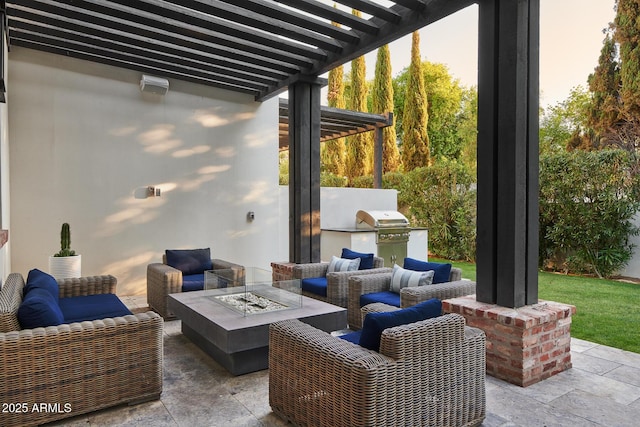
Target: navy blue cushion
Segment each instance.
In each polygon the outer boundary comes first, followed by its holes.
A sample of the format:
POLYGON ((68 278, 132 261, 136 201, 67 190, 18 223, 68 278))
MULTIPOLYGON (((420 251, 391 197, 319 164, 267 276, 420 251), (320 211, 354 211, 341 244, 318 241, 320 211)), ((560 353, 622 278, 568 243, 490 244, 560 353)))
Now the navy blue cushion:
POLYGON ((358 270, 373 269, 374 253, 361 253, 353 251, 347 248, 343 248, 342 251, 341 258, 350 259, 360 258, 361 260, 358 270))
POLYGON ((383 292, 378 292, 360 295, 360 307, 364 307, 365 305, 378 302, 383 303, 397 307, 400 307, 400 294, 390 291, 381 291, 383 292))
POLYGON ((33 289, 40 288, 49 292, 57 303, 59 299, 59 285, 55 278, 47 273, 37 269, 32 269, 28 274, 26 283, 23 292, 24 297, 33 289))
POLYGON ((337 336, 342 339, 359 345, 359 343, 361 335, 361 331, 355 331, 357 332, 353 332, 342 335, 337 336))
POLYGON ((63 298, 60 299, 60 309, 64 317, 65 323, 88 321, 107 318, 123 316, 132 314, 131 312, 115 294, 95 294, 91 295, 63 298))
POLYGON ((48 290, 41 288, 33 288, 27 294, 18 308, 17 317, 20 324, 23 329, 30 329, 39 327, 56 326, 64 323, 64 318, 59 305, 48 290))
POLYGON ((202 273, 206 270, 210 270, 213 269, 210 252, 210 248, 206 248, 202 249, 178 250, 166 250, 166 256, 167 264, 183 272, 183 275, 189 275, 202 273))
POLYGON ((182 292, 197 291, 204 289, 204 272, 199 274, 185 275, 182 276, 183 281, 182 288, 181 287, 182 292))
POLYGON ((319 277, 317 278, 312 278, 302 279, 301 283, 301 287, 303 291, 309 292, 320 296, 327 297, 327 282, 326 277, 319 277))
POLYGON ((359 345, 372 350, 379 351, 382 332, 386 329, 397 326, 413 323, 435 317, 440 316, 442 312, 442 302, 438 299, 434 298, 411 307, 391 312, 380 312, 367 314, 363 322, 362 334, 360 340, 359 345))
POLYGON ((433 270, 435 274, 434 275, 433 284, 449 282, 452 265, 449 263, 441 263, 427 262, 414 259, 410 258, 404 258, 404 268, 415 271, 426 271, 433 270))

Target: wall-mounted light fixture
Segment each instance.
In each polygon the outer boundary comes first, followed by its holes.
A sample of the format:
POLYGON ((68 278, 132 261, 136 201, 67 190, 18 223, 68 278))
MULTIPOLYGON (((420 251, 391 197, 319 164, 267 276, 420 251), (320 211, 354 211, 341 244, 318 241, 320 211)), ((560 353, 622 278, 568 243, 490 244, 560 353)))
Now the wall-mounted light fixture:
POLYGON ((142 75, 140 82, 140 87, 142 92, 152 93, 161 95, 165 95, 168 91, 169 87, 169 82, 167 79, 153 76, 146 75, 142 75))
POLYGON ((157 197, 161 197, 161 188, 154 186, 143 186, 135 189, 133 195, 135 199, 144 199, 157 197))
POLYGON ((161 189, 157 187, 152 186, 148 186, 147 189, 147 197, 160 197, 161 195, 161 189))

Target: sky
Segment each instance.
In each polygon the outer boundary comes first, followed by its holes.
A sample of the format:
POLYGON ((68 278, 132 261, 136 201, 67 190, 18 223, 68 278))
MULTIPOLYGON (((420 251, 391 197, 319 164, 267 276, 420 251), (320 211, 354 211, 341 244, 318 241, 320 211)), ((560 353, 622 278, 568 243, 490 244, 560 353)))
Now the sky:
MULTIPOLYGON (((615 18, 614 0, 541 0, 540 19, 540 86, 541 90, 540 105, 544 107, 554 105, 566 99, 574 86, 581 85, 586 88, 588 75, 593 72, 598 60, 604 37, 602 30, 615 18)), ((474 5, 420 30, 420 52, 423 60, 447 65, 452 76, 465 86, 477 85, 477 56, 478 6, 474 5)), ((390 44, 392 67, 392 76, 396 75, 410 64, 411 34, 390 44)), ((365 55, 368 79, 373 79, 376 57, 376 52, 365 55)), ((350 68, 350 64, 345 64, 345 74, 350 68)))

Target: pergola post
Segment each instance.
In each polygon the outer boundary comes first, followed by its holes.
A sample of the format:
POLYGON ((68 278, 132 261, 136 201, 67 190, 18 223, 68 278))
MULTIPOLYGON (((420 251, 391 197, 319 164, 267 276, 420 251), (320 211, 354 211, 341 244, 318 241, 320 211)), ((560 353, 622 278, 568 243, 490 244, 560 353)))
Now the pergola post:
POLYGON ((480 0, 479 5, 478 151, 477 240, 477 301, 513 308, 538 303, 538 160, 539 48, 539 0, 480 0))
POLYGON ((382 188, 383 162, 383 127, 376 127, 374 134, 373 167, 373 188, 379 189, 382 188))
POLYGON ((289 224, 289 262, 299 263, 320 262, 320 256, 320 95, 321 83, 299 81, 289 86, 289 209, 290 213, 289 224))

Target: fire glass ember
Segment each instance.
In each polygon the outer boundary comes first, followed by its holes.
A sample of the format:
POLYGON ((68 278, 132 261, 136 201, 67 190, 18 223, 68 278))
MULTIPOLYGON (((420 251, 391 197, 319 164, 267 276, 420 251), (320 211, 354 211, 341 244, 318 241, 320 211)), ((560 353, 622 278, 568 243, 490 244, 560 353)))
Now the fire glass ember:
POLYGON ((217 296, 215 298, 224 304, 239 311, 244 311, 248 314, 252 314, 280 310, 288 308, 286 305, 279 303, 267 298, 249 292, 245 293, 217 296))

